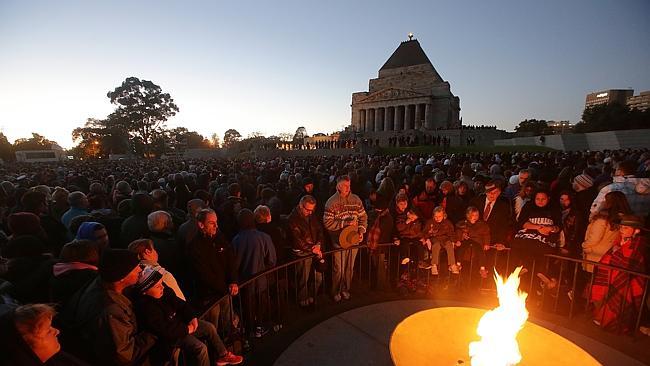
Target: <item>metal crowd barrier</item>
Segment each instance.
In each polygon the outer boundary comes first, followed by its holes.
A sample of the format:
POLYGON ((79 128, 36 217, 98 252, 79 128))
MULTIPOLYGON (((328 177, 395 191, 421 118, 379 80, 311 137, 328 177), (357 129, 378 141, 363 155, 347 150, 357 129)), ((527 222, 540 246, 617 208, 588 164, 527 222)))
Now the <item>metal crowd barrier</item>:
MULTIPOLYGON (((392 243, 386 243, 371 251, 366 245, 322 252, 327 264, 319 289, 315 286, 316 269, 314 265, 315 256, 300 257, 257 274, 239 285, 239 296, 227 295, 213 302, 204 315, 209 313, 212 308, 224 302, 229 304, 230 318, 239 320, 220 325, 221 330, 230 334, 237 333, 246 341, 258 337, 257 326, 277 331, 284 326, 289 326, 303 315, 317 311, 323 306, 323 298, 332 303, 330 290, 333 276, 333 256, 356 254, 353 278, 355 289, 353 296, 362 288, 366 293, 387 291, 393 294, 400 286, 404 272, 408 273, 409 281, 425 288, 424 292, 413 291, 420 295, 431 298, 432 276, 429 270, 417 269, 418 263, 412 259, 405 265, 401 265, 406 250, 392 243), (315 301, 305 308, 300 306, 298 267, 305 265, 308 261, 312 262, 307 287, 309 296, 315 301)), ((628 288, 633 277, 639 277, 645 280, 642 303, 634 328, 634 334, 638 329, 646 310, 649 275, 626 270, 581 259, 549 254, 544 257, 545 264, 532 262, 522 286, 536 302, 531 306, 537 306, 537 310, 567 316, 573 319, 583 290, 589 291, 586 298, 590 297, 595 271, 589 275, 580 268, 584 264, 590 264, 598 268, 616 269, 628 275, 628 288), (557 286, 551 290, 537 286, 536 274, 556 267, 557 286), (565 291, 574 294, 567 303, 562 298, 565 291)), ((486 290, 495 291, 491 268, 487 279, 478 276, 478 269, 473 251, 482 249, 470 248, 469 263, 465 263, 459 275, 454 275, 446 270, 440 272, 435 281, 446 281, 445 287, 453 286, 462 291, 486 290)), ((508 274, 514 266, 509 248, 499 251, 492 247, 484 263, 489 263, 501 273, 508 274)), ((444 248, 440 255, 440 263, 446 262, 444 248)), ((414 246, 409 244, 408 257, 412 258, 414 246)), ((583 311, 587 312, 590 304, 586 300, 583 311)))

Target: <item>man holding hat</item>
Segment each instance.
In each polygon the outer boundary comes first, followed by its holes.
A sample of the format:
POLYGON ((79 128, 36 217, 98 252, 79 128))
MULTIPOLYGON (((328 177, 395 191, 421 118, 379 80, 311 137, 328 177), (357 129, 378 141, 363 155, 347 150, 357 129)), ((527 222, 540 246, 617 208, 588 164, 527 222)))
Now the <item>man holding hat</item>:
POLYGON ((122 249, 105 249, 99 262, 99 277, 77 293, 70 301, 62 313, 65 331, 63 333, 70 337, 70 345, 80 356, 93 364, 102 365, 137 365, 143 363, 156 340, 152 334, 138 331, 137 321, 131 301, 124 294, 125 289, 137 283, 139 275, 142 270, 139 265, 140 261, 135 253, 122 249))
MULTIPOLYGON (((329 198, 325 205, 324 221, 324 225, 330 235, 333 248, 337 249, 341 248, 339 237, 344 229, 352 225, 357 232, 359 241, 358 242, 362 241, 367 225, 367 215, 362 202, 360 198, 351 192, 351 180, 349 176, 344 175, 337 178, 336 193, 329 198)), ((333 270, 332 289, 331 293, 335 302, 339 302, 342 298, 346 300, 350 298, 350 291, 357 249, 350 249, 345 251, 340 251, 333 254, 333 270)))

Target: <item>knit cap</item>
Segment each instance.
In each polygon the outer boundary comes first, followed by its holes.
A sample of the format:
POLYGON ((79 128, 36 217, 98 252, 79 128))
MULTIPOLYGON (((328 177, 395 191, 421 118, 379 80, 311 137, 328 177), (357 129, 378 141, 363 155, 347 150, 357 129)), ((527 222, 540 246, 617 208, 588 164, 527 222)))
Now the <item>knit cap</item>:
POLYGON ((163 276, 163 275, 158 268, 151 266, 146 266, 140 274, 135 289, 140 292, 145 292, 156 284, 163 276))
POLYGON ((573 181, 573 187, 576 192, 580 192, 585 190, 588 189, 593 186, 593 179, 588 175, 583 173, 575 177, 573 181))
POLYGON ((102 280, 106 282, 117 282, 127 276, 140 262, 136 253, 130 251, 125 249, 112 249, 108 248, 103 251, 99 265, 99 274, 102 280))

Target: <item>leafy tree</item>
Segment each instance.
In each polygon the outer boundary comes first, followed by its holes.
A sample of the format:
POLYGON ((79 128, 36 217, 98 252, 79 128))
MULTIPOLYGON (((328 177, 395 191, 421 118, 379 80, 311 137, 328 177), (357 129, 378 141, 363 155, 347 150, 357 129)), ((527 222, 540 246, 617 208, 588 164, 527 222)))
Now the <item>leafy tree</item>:
POLYGON ((72 134, 73 142, 78 142, 76 153, 76 157, 89 158, 108 157, 109 154, 125 154, 129 152, 129 136, 122 124, 115 114, 111 114, 105 119, 88 118, 83 127, 79 127, 73 130, 72 134))
POLYGON ((14 149, 12 145, 8 140, 4 133, 0 132, 0 159, 1 159, 5 162, 12 161, 16 160, 15 159, 14 149))
POLYGON ((32 133, 32 138, 21 138, 16 140, 13 145, 14 151, 33 150, 48 150, 52 148, 52 145, 57 145, 56 142, 49 140, 43 136, 36 133, 32 133))
POLYGON ((157 134, 161 133, 167 120, 177 113, 179 109, 169 94, 162 91, 161 87, 148 80, 141 80, 135 77, 129 77, 119 86, 106 94, 112 104, 117 105, 114 115, 116 123, 122 124, 136 144, 136 148, 141 143, 144 155, 149 155, 151 151, 151 145, 157 134))
POLYGON ((293 141, 299 142, 303 142, 304 138, 309 136, 307 134, 306 128, 301 126, 302 127, 298 127, 293 137, 293 141))
POLYGON ((210 138, 210 145, 214 148, 219 148, 220 146, 220 139, 217 133, 213 133, 210 138))
POLYGON ((553 134, 553 129, 548 126, 548 122, 545 120, 527 119, 519 123, 519 124, 515 129, 516 133, 529 132, 535 135, 546 135, 553 134))
POLYGON ((650 128, 650 110, 641 111, 636 109, 629 110, 629 107, 615 103, 610 104, 598 105, 583 110, 582 121, 576 124, 574 131, 583 133, 588 132, 595 132, 612 130, 643 129, 650 128))
POLYGON ((223 140, 223 147, 227 148, 232 146, 235 143, 240 140, 242 136, 241 135, 237 130, 233 129, 229 129, 225 132, 223 140))

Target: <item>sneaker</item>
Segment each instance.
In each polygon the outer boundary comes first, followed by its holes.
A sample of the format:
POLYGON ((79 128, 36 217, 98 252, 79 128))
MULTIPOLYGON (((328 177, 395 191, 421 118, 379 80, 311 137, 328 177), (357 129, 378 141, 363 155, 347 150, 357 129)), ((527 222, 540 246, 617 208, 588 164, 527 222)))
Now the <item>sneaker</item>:
POLYGON ((418 264, 418 268, 423 269, 429 269, 431 268, 431 264, 425 261, 420 261, 418 264))
POLYGON ((486 279, 488 274, 488 271, 483 267, 481 267, 479 273, 480 271, 480 274, 481 278, 486 279))
POLYGON ((435 264, 434 263, 431 267, 431 275, 438 275, 438 266, 435 264))
POLYGON ((280 323, 276 324, 273 327, 274 332, 278 332, 283 328, 283 324, 278 324, 280 323))
POLYGON ((406 257, 402 259, 401 263, 402 265, 406 265, 410 262, 410 258, 406 257))
POLYGON ((449 270, 452 274, 456 274, 456 275, 460 273, 460 269, 459 268, 456 264, 451 264, 453 265, 449 266, 449 270))
POLYGON ((304 299, 306 300, 301 300, 299 303, 300 307, 308 307, 310 304, 308 299, 304 299))
POLYGON ((462 265, 461 262, 457 262, 456 265, 457 266, 459 273, 462 269, 462 265))
POLYGON ((333 296, 333 300, 335 303, 339 303, 340 302, 342 297, 341 298, 341 294, 337 294, 333 296))
POLYGON ((569 290, 567 293, 568 298, 569 298, 572 302, 574 298, 574 294, 573 290, 569 290))
POLYGON ((342 298, 345 300, 349 300, 351 298, 351 294, 350 293, 346 291, 342 291, 341 294, 342 298))
POLYGON ((269 331, 270 330, 265 327, 259 326, 255 328, 254 337, 257 338, 261 338, 269 332, 269 331))
POLYGON ((231 352, 227 352, 226 355, 223 356, 218 359, 216 363, 217 366, 231 365, 235 365, 240 364, 243 362, 243 357, 238 355, 236 355, 231 352))

